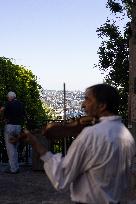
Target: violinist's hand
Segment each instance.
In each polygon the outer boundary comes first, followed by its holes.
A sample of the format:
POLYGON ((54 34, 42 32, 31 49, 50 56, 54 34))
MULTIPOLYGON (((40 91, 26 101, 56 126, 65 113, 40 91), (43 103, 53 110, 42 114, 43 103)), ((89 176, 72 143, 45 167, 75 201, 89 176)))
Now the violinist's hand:
POLYGON ((46 130, 53 129, 53 128, 62 126, 62 124, 61 123, 54 122, 47 124, 46 129, 46 130))
POLYGON ((26 129, 23 129, 20 135, 20 139, 25 140, 23 141, 27 141, 26 142, 31 144, 33 141, 35 137, 34 138, 34 134, 33 136, 30 131, 26 129))
POLYGON ((43 125, 42 131, 42 135, 43 135, 47 138, 51 138, 52 137, 54 132, 56 133, 56 131, 57 131, 60 126, 61 128, 61 123, 52 122, 50 123, 49 123, 44 126, 43 125))
POLYGON ((36 150, 34 151, 38 151, 36 152, 41 156, 47 152, 48 151, 43 144, 39 143, 39 141, 37 139, 29 130, 26 129, 25 128, 21 134, 21 138, 23 139, 28 143, 32 145, 32 147, 36 150))
POLYGON ((9 138, 9 143, 13 144, 17 144, 19 142, 19 138, 17 137, 13 137, 15 136, 9 138))

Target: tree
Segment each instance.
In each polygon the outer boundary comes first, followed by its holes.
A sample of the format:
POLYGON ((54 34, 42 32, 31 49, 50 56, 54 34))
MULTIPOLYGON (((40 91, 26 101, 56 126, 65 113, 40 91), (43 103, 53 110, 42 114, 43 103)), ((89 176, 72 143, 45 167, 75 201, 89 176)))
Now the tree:
POLYGON ((100 47, 99 48, 98 53, 99 57, 99 61, 97 65, 99 69, 104 75, 105 82, 110 84, 119 89, 121 97, 120 109, 120 113, 123 117, 124 120, 127 121, 128 109, 128 97, 129 83, 128 85, 129 79, 129 40, 130 24, 129 20, 131 20, 131 10, 132 2, 129 0, 124 0, 120 1, 114 0, 108 0, 107 3, 107 8, 109 8, 111 12, 115 14, 115 15, 114 19, 107 19, 106 23, 98 28, 97 31, 98 37, 102 37, 102 42, 100 47), (128 21, 126 24, 124 28, 121 28, 118 24, 118 20, 120 19, 122 21, 126 21, 126 17, 128 21))
POLYGON ((26 109, 26 111, 29 121, 29 129, 30 127, 30 123, 32 128, 33 125, 33 128, 38 127, 47 119, 51 119, 52 117, 50 109, 46 106, 44 104, 41 100, 41 96, 40 94, 42 89, 41 85, 38 84, 37 79, 37 78, 32 72, 21 65, 21 66, 14 64, 12 59, 9 59, 4 57, 0 57, 0 101, 3 102, 6 100, 6 96, 9 91, 15 91, 17 95, 17 98, 21 100, 25 105, 26 109))
POLYGON ((131 12, 132 18, 130 27, 131 33, 130 39, 129 42, 129 86, 128 109, 129 110, 128 119, 129 128, 131 128, 131 132, 134 136, 136 140, 135 134, 136 132, 136 0, 133 0, 132 8, 131 12))

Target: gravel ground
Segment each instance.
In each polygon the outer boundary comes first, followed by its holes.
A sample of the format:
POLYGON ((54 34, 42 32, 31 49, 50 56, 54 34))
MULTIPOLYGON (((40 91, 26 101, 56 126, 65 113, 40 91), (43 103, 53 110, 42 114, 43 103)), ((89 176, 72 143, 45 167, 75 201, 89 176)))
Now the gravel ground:
POLYGON ((46 175, 43 171, 32 171, 31 167, 26 166, 22 166, 20 169, 20 173, 16 174, 12 174, 4 173, 4 170, 8 167, 5 165, 0 165, 0 204, 74 204, 70 200, 69 192, 67 191, 59 192, 54 189, 50 183, 46 175))
MULTIPOLYGON (((53 188, 44 171, 33 171, 31 167, 32 166, 28 166, 22 165, 20 169, 20 173, 16 174, 12 174, 4 173, 4 172, 8 165, 0 164, 0 204, 72 204, 74 203, 70 201, 70 198, 69 191, 58 192, 53 188)), ((121 203, 123 204, 136 204, 136 189, 133 188, 133 191, 130 193, 128 202, 125 201, 121 203)))

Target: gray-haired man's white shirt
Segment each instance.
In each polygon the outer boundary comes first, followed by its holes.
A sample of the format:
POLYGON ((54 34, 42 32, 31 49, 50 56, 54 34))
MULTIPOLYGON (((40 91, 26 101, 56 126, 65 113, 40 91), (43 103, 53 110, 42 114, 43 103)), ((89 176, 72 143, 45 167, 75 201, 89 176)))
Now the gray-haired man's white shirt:
POLYGON ((73 142, 68 151, 66 156, 62 158, 62 154, 53 154, 50 152, 48 152, 40 158, 44 161, 44 167, 45 171, 53 185, 57 190, 61 190, 65 188, 70 185, 71 195, 72 202, 73 201, 84 203, 95 204, 107 204, 111 202, 115 203, 121 200, 122 196, 124 196, 127 189, 128 183, 128 172, 130 168, 132 159, 135 153, 135 143, 133 138, 128 130, 121 121, 121 118, 118 116, 112 116, 108 117, 103 117, 100 119, 100 123, 96 124, 96 125, 84 128, 78 136, 73 142))

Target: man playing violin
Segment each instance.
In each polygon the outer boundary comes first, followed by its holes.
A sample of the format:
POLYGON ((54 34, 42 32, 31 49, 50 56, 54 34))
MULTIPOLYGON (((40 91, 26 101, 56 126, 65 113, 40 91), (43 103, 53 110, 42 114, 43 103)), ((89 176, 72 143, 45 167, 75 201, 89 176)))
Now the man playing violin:
POLYGON ((85 96, 82 107, 88 116, 99 119, 99 123, 92 126, 85 127, 78 135, 69 148, 65 158, 60 154, 54 154, 49 151, 41 144, 37 140, 28 130, 24 130, 24 134, 23 137, 32 144, 33 148, 39 153, 40 157, 44 162, 44 168, 46 173, 54 187, 58 190, 62 190, 70 185, 71 197, 72 201, 76 203, 97 204, 119 204, 124 196, 126 195, 128 188, 128 178, 132 160, 135 154, 135 143, 133 138, 129 131, 122 122, 121 118, 118 114, 119 106, 119 95, 117 90, 113 87, 107 84, 98 84, 93 86, 88 87, 85 92, 85 96))

